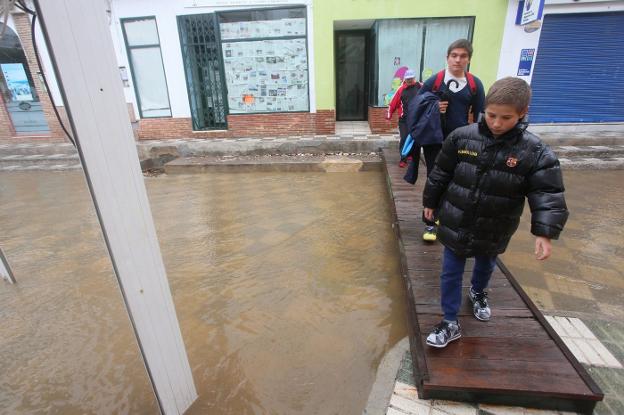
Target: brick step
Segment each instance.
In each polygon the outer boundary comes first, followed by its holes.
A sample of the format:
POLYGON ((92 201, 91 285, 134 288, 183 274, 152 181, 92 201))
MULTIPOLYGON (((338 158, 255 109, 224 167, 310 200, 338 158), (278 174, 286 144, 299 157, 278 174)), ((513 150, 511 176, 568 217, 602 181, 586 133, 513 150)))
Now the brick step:
POLYGON ((241 156, 219 157, 182 157, 169 162, 164 165, 164 171, 168 174, 181 174, 215 172, 349 172, 381 170, 381 159, 377 154, 325 156, 321 155, 289 156, 280 155, 276 156, 241 156))
POLYGON ((574 157, 568 158, 559 156, 559 160, 562 167, 567 170, 605 170, 609 169, 614 170, 624 170, 624 156, 620 157, 603 157, 599 158, 583 157, 574 157))
POLYGON ((55 156, 59 154, 70 155, 77 155, 77 150, 73 145, 68 143, 24 143, 22 144, 0 144, 0 158, 7 156, 22 155, 20 156, 39 155, 53 155, 55 156))
POLYGON ((616 145, 601 145, 575 146, 571 145, 559 146, 553 146, 552 148, 559 157, 569 158, 574 157, 605 158, 610 158, 624 156, 624 144, 620 144, 616 145))
POLYGON ((33 165, 44 163, 81 163, 77 154, 60 154, 41 154, 21 155, 17 154, 11 155, 0 155, 0 164, 10 164, 33 165))
POLYGON ((33 170, 70 170, 82 168, 79 158, 77 154, 71 155, 64 154, 46 155, 22 155, 0 156, 0 171, 33 170))

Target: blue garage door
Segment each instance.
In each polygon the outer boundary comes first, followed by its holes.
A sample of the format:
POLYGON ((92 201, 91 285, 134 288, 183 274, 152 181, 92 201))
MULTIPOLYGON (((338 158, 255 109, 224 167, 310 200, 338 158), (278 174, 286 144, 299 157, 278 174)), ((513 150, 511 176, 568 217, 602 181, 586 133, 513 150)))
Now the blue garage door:
POLYGON ((589 13, 581 14, 545 15, 532 79, 533 97, 530 108, 530 120, 534 123, 569 122, 624 122, 624 13, 589 13))

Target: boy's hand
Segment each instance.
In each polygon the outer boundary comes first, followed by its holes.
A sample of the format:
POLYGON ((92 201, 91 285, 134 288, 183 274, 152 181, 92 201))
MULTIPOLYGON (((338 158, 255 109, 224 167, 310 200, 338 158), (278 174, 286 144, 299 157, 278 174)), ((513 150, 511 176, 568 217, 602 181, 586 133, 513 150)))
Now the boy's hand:
POLYGON ((434 209, 428 208, 424 208, 424 214, 425 218, 429 221, 433 221, 434 219, 434 209))
POLYGON ((551 241, 549 238, 538 236, 535 241, 535 254, 537 260, 544 260, 550 257, 552 250, 552 246, 551 241))
POLYGON ((440 101, 438 102, 439 106, 439 110, 441 114, 444 114, 446 111, 448 107, 449 103, 448 101, 440 101))

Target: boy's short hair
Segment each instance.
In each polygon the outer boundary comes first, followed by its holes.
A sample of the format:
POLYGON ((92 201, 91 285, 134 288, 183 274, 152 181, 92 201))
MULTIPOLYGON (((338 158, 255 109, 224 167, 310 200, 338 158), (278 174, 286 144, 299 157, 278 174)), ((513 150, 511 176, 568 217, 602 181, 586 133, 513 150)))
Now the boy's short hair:
POLYGON ((469 58, 471 58, 473 53, 473 49, 472 45, 470 41, 466 39, 458 39, 450 44, 447 50, 447 57, 449 56, 452 50, 457 49, 464 49, 468 52, 469 58))
POLYGON ((485 107, 491 104, 506 105, 513 106, 517 111, 519 113, 527 109, 531 99, 531 88, 527 82, 519 78, 513 77, 505 77, 495 82, 490 88, 485 99, 485 107))

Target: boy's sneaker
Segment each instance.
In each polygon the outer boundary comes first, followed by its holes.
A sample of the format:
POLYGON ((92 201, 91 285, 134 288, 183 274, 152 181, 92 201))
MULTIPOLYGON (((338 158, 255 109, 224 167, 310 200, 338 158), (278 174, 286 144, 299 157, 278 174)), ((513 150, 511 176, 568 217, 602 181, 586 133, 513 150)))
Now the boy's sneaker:
POLYGON ((423 235, 423 240, 429 242, 435 242, 437 238, 437 231, 436 226, 425 226, 425 231, 423 235))
POLYGON ((471 286, 468 295, 473 307, 473 313, 476 318, 481 321, 489 321, 491 317, 491 310, 489 306, 486 292, 478 293, 474 292, 471 286))
POLYGON ((458 322, 450 322, 444 319, 441 323, 434 327, 434 328, 427 338, 425 343, 430 346, 438 348, 442 348, 447 347, 448 343, 461 337, 461 330, 460 326, 458 322))

